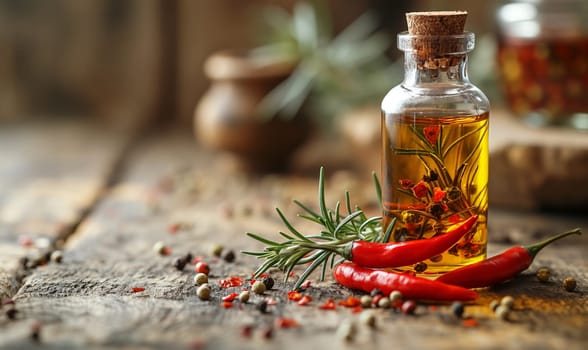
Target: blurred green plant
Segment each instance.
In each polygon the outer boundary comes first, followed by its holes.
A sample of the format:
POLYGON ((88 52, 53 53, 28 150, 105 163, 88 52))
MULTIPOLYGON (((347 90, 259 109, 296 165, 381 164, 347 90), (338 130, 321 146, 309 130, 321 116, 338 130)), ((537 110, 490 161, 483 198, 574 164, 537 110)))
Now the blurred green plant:
POLYGON ((267 117, 278 115, 292 119, 303 106, 308 114, 321 125, 329 126, 337 116, 350 109, 370 103, 378 104, 387 91, 401 79, 402 67, 388 58, 386 52, 393 40, 387 34, 377 31, 378 24, 375 17, 368 13, 362 15, 339 33, 335 35, 330 14, 326 8, 316 3, 298 2, 291 13, 279 7, 267 7, 261 12, 266 26, 264 44, 252 50, 251 55, 257 59, 269 62, 291 62, 296 65, 290 76, 267 95, 260 105, 262 115, 267 117))

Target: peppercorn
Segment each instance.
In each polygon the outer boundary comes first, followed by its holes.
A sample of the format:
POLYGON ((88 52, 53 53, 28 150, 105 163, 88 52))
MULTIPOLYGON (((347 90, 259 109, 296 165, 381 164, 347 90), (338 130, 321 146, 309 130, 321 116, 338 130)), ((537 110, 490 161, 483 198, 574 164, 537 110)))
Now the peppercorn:
POLYGON ((495 312, 497 308, 500 304, 501 303, 497 300, 495 299, 491 301, 489 305, 490 309, 494 312, 495 312))
POLYGON ((5 312, 6 315, 8 319, 12 320, 16 319, 16 315, 18 314, 18 310, 17 309, 13 307, 9 307, 5 312))
POLYGON ((223 259, 228 263, 231 263, 235 261, 235 254, 233 250, 229 250, 223 255, 223 259))
POLYGON ((404 314, 413 314, 416 308, 416 302, 412 300, 408 300, 402 303, 401 309, 404 314))
POLYGON ((416 273, 420 273, 424 272, 427 268, 428 267, 426 263, 422 262, 418 262, 418 263, 414 265, 414 270, 416 273))
POLYGON ((202 300, 208 300, 210 297, 211 291, 210 287, 208 283, 204 283, 206 284, 202 284, 197 290, 197 296, 202 300))
POLYGON ((211 252, 213 256, 220 257, 224 248, 222 245, 218 244, 213 244, 213 246, 211 248, 211 252))
POLYGON ((261 281, 256 281, 252 286, 252 291, 257 294, 263 294, 266 290, 266 285, 261 281))
POLYGON ((499 305, 496 309, 495 313, 497 317, 501 319, 502 320, 507 320, 509 316, 510 312, 510 308, 504 305, 499 305))
POLYGON ((382 295, 383 293, 380 289, 376 288, 375 288, 371 290, 370 295, 371 296, 373 297, 378 295, 382 295))
POLYGON ((548 282, 550 275, 550 270, 546 268, 542 268, 538 270, 536 274, 536 277, 538 281, 544 283, 544 282, 548 282))
POLYGON ((434 256, 429 259, 432 262, 437 263, 435 262, 440 262, 442 260, 443 256, 440 254, 435 256, 434 256))
POLYGON ((243 303, 247 303, 249 300, 250 295, 249 291, 242 291, 239 295, 238 297, 239 301, 243 303))
POLYGON ((393 305, 402 300, 402 293, 399 291, 395 290, 390 293, 389 298, 393 305))
POLYGON ((193 254, 190 252, 189 252, 184 256, 184 261, 185 259, 186 263, 190 263, 191 262, 193 258, 193 254))
POLYGON ((568 277, 563 280, 563 287, 564 287, 566 291, 571 292, 575 290, 577 286, 577 284, 576 280, 572 277, 568 277))
POLYGON ((369 311, 365 311, 361 313, 360 318, 360 322, 365 325, 371 328, 375 328, 376 326, 376 318, 373 312, 369 311))
POLYGON ((372 301, 372 297, 369 295, 363 295, 360 300, 360 301, 362 307, 367 308, 371 307, 372 301))
POLYGON ((391 303, 389 298, 387 297, 382 297, 378 302, 378 307, 386 309, 389 308, 391 303))
POLYGON ((256 308, 262 313, 267 313, 267 308, 268 304, 266 300, 263 300, 257 304, 256 308))
POLYGON ((63 254, 60 250, 56 250, 52 252, 50 256, 50 261, 57 263, 61 263, 63 258, 63 254))
POLYGON ((203 273, 207 275, 210 273, 210 269, 208 265, 204 262, 200 261, 196 263, 195 267, 195 271, 199 273, 203 273))
POLYGON ((157 241, 153 246, 153 251, 161 255, 163 255, 167 248, 164 242, 160 241, 157 241))
POLYGON ((262 282, 265 286, 267 291, 268 290, 271 290, 273 287, 275 283, 273 278, 269 276, 262 278, 262 282))
POLYGON ((31 339, 36 342, 40 342, 40 338, 41 328, 42 326, 40 322, 34 322, 31 326, 31 339))
POLYGON ((357 331, 355 324, 350 320, 344 320, 339 326, 336 333, 339 338, 345 341, 349 342, 353 341, 357 331))
POLYGON ((514 305, 515 300, 514 299, 512 296, 506 296, 501 299, 500 305, 502 305, 508 308, 508 309, 512 309, 512 308, 514 305))
POLYGON ((197 285, 202 285, 208 282, 208 277, 206 274, 202 273, 197 273, 194 277, 194 284, 197 285))
POLYGON ((173 265, 178 271, 183 271, 184 268, 187 262, 185 259, 185 257, 175 258, 173 265))
POLYGON ((272 326, 268 326, 263 330, 262 334, 263 338, 267 339, 271 339, 273 336, 273 330, 272 326))
POLYGON ((451 310, 452 314, 459 318, 462 318, 464 313, 465 307, 463 303, 461 302, 453 302, 451 306, 451 310))

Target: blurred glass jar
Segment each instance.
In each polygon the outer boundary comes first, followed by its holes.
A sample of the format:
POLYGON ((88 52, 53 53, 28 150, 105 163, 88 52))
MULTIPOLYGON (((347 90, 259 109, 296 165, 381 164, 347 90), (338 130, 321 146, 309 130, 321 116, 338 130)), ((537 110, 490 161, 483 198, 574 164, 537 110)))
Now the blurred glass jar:
POLYGON ((499 8, 497 14, 499 32, 498 41, 498 63, 501 76, 502 87, 507 103, 515 114, 533 125, 562 125, 588 130, 588 0, 519 0, 508 2, 499 8))

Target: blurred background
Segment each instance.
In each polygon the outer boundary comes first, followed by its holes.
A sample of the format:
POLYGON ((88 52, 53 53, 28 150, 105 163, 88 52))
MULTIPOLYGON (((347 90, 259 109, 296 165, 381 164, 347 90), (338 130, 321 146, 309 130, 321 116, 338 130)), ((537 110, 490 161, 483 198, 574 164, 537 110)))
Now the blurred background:
MULTIPOLYGON (((296 0, 254 0, 250 1, 228 0, 56 0, 52 1, 30 0, 0 0, 0 119, 43 117, 68 114, 88 118, 100 118, 112 123, 124 125, 136 122, 176 122, 190 124, 194 108, 209 84, 203 69, 204 60, 214 51, 230 48, 245 49, 260 45, 263 41, 264 20, 261 15, 268 6, 292 10, 296 0)), ((332 19, 334 30, 339 32, 367 10, 375 15, 380 30, 388 36, 390 49, 387 53, 394 59, 398 52, 395 48, 395 33, 405 29, 404 12, 423 9, 464 9, 469 11, 468 29, 482 35, 493 32, 496 0, 473 4, 468 1, 410 1, 354 0, 344 1, 323 1, 332 19)), ((395 76, 389 80, 389 87, 399 82, 395 76)))
POLYGON ((0 0, 0 122, 60 118, 92 119, 119 129, 135 130, 156 125, 178 125, 195 131, 195 139, 209 147, 240 153, 257 165, 289 152, 276 146, 279 137, 296 146, 308 140, 308 124, 293 125, 288 122, 309 119, 324 134, 340 131, 371 168, 378 169, 379 103, 385 92, 401 81, 403 72, 401 57, 396 47, 396 34, 406 29, 405 11, 466 10, 469 14, 465 29, 476 33, 476 47, 470 58, 470 79, 488 95, 493 107, 493 116, 528 116, 539 125, 569 124, 574 128, 543 131, 522 129, 520 125, 503 124, 501 132, 491 133, 491 201, 506 206, 584 211, 588 206, 588 192, 584 181, 588 175, 587 134, 575 131, 588 129, 588 38, 586 1, 574 0, 481 1, 383 0, 313 1, 313 6, 293 0, 52 0, 0 0), (198 120, 198 115, 225 114, 223 124, 235 123, 236 114, 264 113, 251 107, 272 90, 272 98, 262 100, 266 113, 286 113, 285 122, 260 133, 223 133, 215 122, 198 120), (244 100, 232 94, 254 75, 261 75, 261 84, 244 89, 244 100), (278 65, 262 64, 262 71, 251 71, 251 57, 259 62, 282 62, 278 65), (275 86, 289 76, 295 76, 287 87, 276 91, 275 86), (223 98, 221 89, 232 79, 238 81, 223 98), (253 144, 266 137, 272 146, 253 144), (288 137, 276 136, 279 129, 287 130, 288 137), (279 155, 258 152, 275 148, 279 155), (512 140, 523 141, 520 147, 511 147, 512 140), (292 117, 301 112, 310 118, 292 117))

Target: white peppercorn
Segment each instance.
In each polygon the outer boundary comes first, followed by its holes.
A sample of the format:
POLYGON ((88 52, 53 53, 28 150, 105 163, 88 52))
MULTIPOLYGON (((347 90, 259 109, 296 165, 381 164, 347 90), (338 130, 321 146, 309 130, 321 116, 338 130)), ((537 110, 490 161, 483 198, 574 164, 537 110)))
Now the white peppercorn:
POLYGON ((202 300, 208 300, 210 297, 211 291, 210 287, 208 283, 204 283, 206 284, 202 284, 197 290, 197 296, 202 300))
POLYGON ((197 273, 194 277, 194 284, 197 285, 204 285, 202 284, 208 283, 208 277, 206 274, 202 273, 197 273))
POLYGON ((243 303, 247 303, 249 301, 250 295, 249 291, 242 291, 239 295, 238 300, 243 303))
POLYGON ((266 287, 264 283, 261 281, 256 281, 252 286, 252 291, 257 294, 262 294, 266 291, 266 287))

